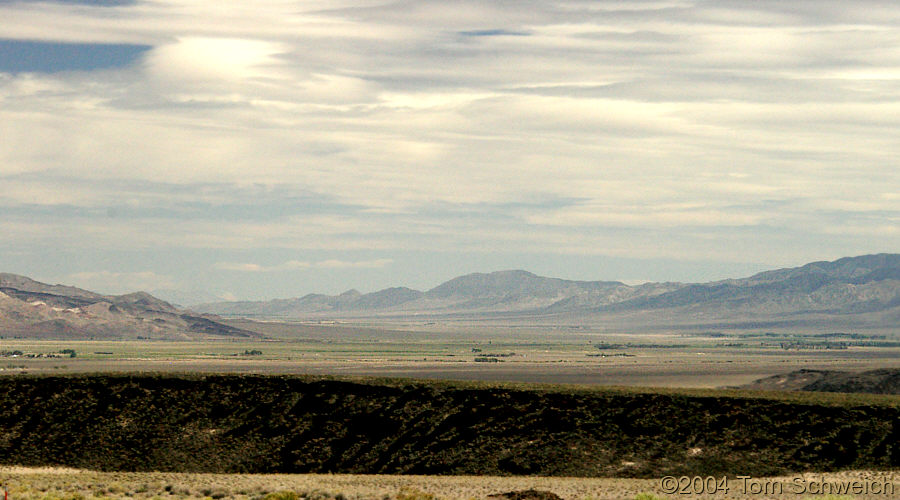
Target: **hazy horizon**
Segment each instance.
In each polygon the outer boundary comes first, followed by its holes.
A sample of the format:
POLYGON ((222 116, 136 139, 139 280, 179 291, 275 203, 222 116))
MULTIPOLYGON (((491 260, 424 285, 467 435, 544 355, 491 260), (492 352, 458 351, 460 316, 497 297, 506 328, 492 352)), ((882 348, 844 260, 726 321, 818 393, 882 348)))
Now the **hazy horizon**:
MULTIPOLYGON (((194 305, 206 302, 229 301, 263 301, 277 299, 298 298, 308 294, 338 295, 347 292, 355 291, 364 294, 380 291, 391 288, 409 288, 421 291, 427 291, 454 279, 468 275, 523 271, 545 278, 554 278, 575 281, 617 281, 630 286, 653 283, 678 282, 685 284, 698 284, 722 281, 723 280, 748 278, 758 273, 778 270, 784 268, 762 267, 740 275, 736 274, 700 280, 674 280, 670 279, 650 280, 634 280, 611 278, 587 278, 579 276, 565 276, 537 273, 527 269, 516 268, 470 271, 451 276, 420 286, 414 286, 407 283, 396 283, 374 288, 351 287, 340 289, 334 287, 328 290, 321 289, 292 292, 289 288, 284 290, 284 294, 250 298, 243 297, 232 294, 216 294, 209 290, 200 288, 184 289, 169 288, 117 290, 101 289, 91 289, 91 291, 113 295, 142 291, 151 293, 159 298, 181 305, 194 305)), ((33 276, 25 276, 51 285, 65 285, 85 288, 77 281, 97 278, 87 273, 75 273, 70 276, 75 281, 67 282, 57 282, 53 280, 37 279, 33 276)), ((801 267, 813 262, 806 262, 786 267, 789 268, 801 267)), ((665 267, 659 270, 664 274, 671 274, 671 268, 665 267)), ((864 257, 860 256, 845 256, 845 258, 853 258, 864 257)), ((114 279, 113 275, 105 278, 114 279)), ((708 267, 704 272, 709 273, 708 267)))

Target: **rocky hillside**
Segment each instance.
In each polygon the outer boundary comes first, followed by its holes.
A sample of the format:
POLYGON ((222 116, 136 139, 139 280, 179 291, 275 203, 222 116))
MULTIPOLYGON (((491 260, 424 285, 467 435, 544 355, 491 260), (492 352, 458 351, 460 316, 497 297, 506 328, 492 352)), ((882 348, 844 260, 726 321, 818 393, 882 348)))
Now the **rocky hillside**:
POLYGON ((118 339, 123 338, 172 339, 198 339, 209 338, 258 337, 258 334, 222 324, 213 317, 204 316, 178 309, 168 303, 143 292, 117 296, 108 296, 69 286, 44 284, 19 275, 1 273, 0 281, 0 336, 16 338, 118 339))
POLYGON ((807 393, 790 398, 744 397, 734 391, 693 394, 514 386, 496 386, 398 381, 343 381, 310 377, 222 376, 121 376, 71 377, 0 376, 0 464, 65 466, 97 470, 271 473, 458 474, 623 477, 659 478, 664 475, 770 475, 812 470, 885 469, 900 467, 896 446, 900 413, 895 399, 877 395, 848 400, 807 393))

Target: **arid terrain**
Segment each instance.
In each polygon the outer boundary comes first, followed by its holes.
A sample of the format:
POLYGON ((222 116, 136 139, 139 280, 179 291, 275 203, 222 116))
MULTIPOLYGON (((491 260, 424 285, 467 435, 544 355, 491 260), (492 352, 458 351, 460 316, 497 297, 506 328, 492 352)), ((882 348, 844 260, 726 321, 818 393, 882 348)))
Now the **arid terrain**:
MULTIPOLYGON (((737 476, 750 475, 765 484, 789 484, 801 473, 825 470, 827 481, 893 481, 896 410, 896 370, 900 370, 900 338, 892 325, 896 307, 894 256, 809 265, 722 283, 660 287, 644 297, 622 284, 570 282, 514 273, 463 277, 428 294, 399 290, 375 296, 307 297, 303 302, 319 308, 300 318, 216 316, 179 308, 144 293, 110 296, 4 274, 0 317, 8 327, 0 336, 0 380, 5 386, 0 416, 1 480, 15 498, 245 498, 274 500, 300 498, 368 498, 408 500, 471 498, 535 489, 565 498, 667 498, 660 480, 664 475, 728 477, 732 490, 707 496, 688 491, 693 498, 806 498, 793 491, 765 496, 737 487, 737 476), (431 293, 456 304, 439 315, 360 313, 386 307, 398 295, 420 305, 431 293), (611 286, 616 304, 593 311, 590 301, 611 286), (566 311, 552 304, 527 310, 537 296, 564 301, 566 311), (849 394, 801 393, 791 391, 837 391, 849 394), (733 306, 738 316, 721 316, 733 306)), ((885 498, 882 492, 852 498, 885 498)))
POLYGON ((329 325, 230 321, 236 327, 265 335, 269 340, 191 341, 132 341, 0 340, 0 371, 7 373, 57 373, 126 371, 319 374, 529 382, 670 387, 715 387, 744 385, 758 379, 803 369, 860 371, 881 368, 900 368, 900 346, 890 338, 817 337, 812 335, 753 332, 738 334, 638 334, 510 328, 491 330, 489 334, 419 326, 419 330, 401 330, 349 324, 329 325), (60 352, 65 350, 75 350, 75 358, 60 352))
POLYGON ((194 499, 199 500, 443 500, 900 499, 900 315, 900 1, 531 0, 0 0, 0 500, 194 499))
MULTIPOLYGON (((469 340, 486 341, 500 331, 539 333, 555 339, 574 332, 650 334, 750 333, 757 332, 823 334, 850 332, 862 335, 895 335, 900 311, 900 254, 879 254, 853 257, 764 272, 745 278, 702 283, 650 283, 634 286, 612 281, 577 281, 543 277, 521 270, 469 274, 455 278, 425 292, 396 287, 366 294, 352 290, 336 296, 311 294, 298 298, 251 302, 225 302, 180 308, 141 291, 123 295, 105 295, 67 285, 51 285, 13 274, 0 273, 0 336, 24 339, 120 340, 224 340, 261 338, 259 331, 227 325, 220 316, 234 319, 247 318, 270 321, 337 323, 348 322, 358 326, 372 325, 381 330, 397 328, 451 335, 468 334, 469 340)), ((345 330, 351 340, 361 332, 345 330)))
MULTIPOLYGON (((35 468, 0 466, 0 480, 10 493, 10 498, 28 500, 84 500, 104 498, 169 499, 219 498, 285 500, 306 498, 320 500, 338 499, 355 500, 501 500, 500 493, 535 490, 553 493, 566 500, 621 500, 667 498, 763 500, 773 498, 811 499, 826 498, 833 500, 848 498, 872 500, 897 497, 895 495, 875 494, 846 496, 813 494, 803 495, 788 489, 786 494, 760 494, 742 491, 743 482, 734 478, 729 493, 692 495, 665 495, 658 480, 646 479, 456 476, 406 476, 327 474, 201 474, 102 472, 62 468, 35 468)), ((835 473, 753 478, 762 483, 791 485, 799 477, 806 481, 847 482, 891 482, 900 492, 900 479, 891 473, 859 471, 835 473)))

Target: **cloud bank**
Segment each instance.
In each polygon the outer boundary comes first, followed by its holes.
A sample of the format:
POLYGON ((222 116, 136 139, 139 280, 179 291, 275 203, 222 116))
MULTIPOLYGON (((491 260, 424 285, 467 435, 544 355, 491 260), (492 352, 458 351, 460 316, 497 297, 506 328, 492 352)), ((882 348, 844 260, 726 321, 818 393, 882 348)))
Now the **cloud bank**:
MULTIPOLYGON (((900 145, 896 138, 900 118, 900 7, 884 2, 844 2, 556 1, 502 3, 422 1, 289 2, 278 0, 229 5, 208 1, 134 1, 122 2, 0 2, 0 49, 8 53, 0 67, 0 226, 7 250, 63 245, 88 251, 100 247, 129 251, 182 248, 245 251, 247 262, 262 262, 253 253, 273 248, 338 255, 335 262, 398 260, 397 252, 410 250, 463 256, 473 252, 530 252, 562 261, 586 256, 790 264, 854 254, 896 250, 900 244, 900 145), (17 55, 35 43, 79 51, 84 62, 33 61, 16 67, 17 55), (90 46, 100 55, 110 47, 141 48, 102 67, 90 64, 90 46), (349 254, 355 251, 378 252, 360 259, 349 254)), ((263 266, 256 270, 301 272, 326 260, 304 255, 295 267, 263 266)), ((207 272, 226 269, 210 257, 207 272)))

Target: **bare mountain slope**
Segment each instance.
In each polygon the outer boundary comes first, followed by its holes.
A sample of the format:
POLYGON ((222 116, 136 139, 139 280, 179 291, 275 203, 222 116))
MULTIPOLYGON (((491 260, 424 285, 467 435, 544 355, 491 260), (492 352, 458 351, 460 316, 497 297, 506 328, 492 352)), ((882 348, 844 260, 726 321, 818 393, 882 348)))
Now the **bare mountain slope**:
POLYGON ((96 299, 105 298, 102 295, 75 287, 62 285, 50 285, 35 281, 27 277, 9 273, 0 273, 0 288, 6 288, 23 292, 40 293, 68 297, 78 297, 88 299, 96 299))
POLYGON ((800 267, 763 272, 750 277, 698 284, 654 283, 632 286, 614 281, 576 281, 543 277, 519 270, 471 274, 455 278, 425 292, 402 288, 392 288, 368 294, 352 291, 336 296, 317 295, 263 302, 223 302, 197 306, 198 310, 225 315, 292 318, 315 317, 362 317, 420 315, 498 317, 513 314, 533 320, 603 322, 623 326, 755 328, 780 325, 891 328, 900 316, 900 254, 879 254, 845 258, 830 262, 814 262, 800 267))
POLYGON ((764 272, 745 279, 727 280, 704 284, 694 284, 663 294, 638 298, 617 304, 610 310, 641 310, 682 309, 686 312, 695 311, 725 315, 746 314, 773 316, 804 313, 849 314, 884 311, 900 306, 900 254, 880 254, 840 259, 833 262, 816 262, 801 267, 764 272))
POLYGON ((67 338, 78 339, 101 338, 116 339, 121 338, 190 339, 236 337, 259 337, 256 333, 224 325, 212 318, 181 310, 144 292, 140 292, 118 296, 107 296, 69 286, 44 284, 23 276, 4 273, 0 275, 0 330, 3 336, 29 338, 67 338))
POLYGON ((615 296, 634 296, 633 288, 618 282, 592 281, 576 281, 542 277, 520 269, 488 273, 475 273, 455 278, 425 292, 403 287, 396 287, 366 294, 352 290, 337 296, 313 294, 298 298, 255 302, 224 302, 200 305, 196 309, 215 314, 269 317, 301 317, 305 315, 327 314, 348 316, 385 315, 416 313, 452 314, 461 313, 506 313, 538 310, 575 297, 591 297, 602 301, 615 296))

